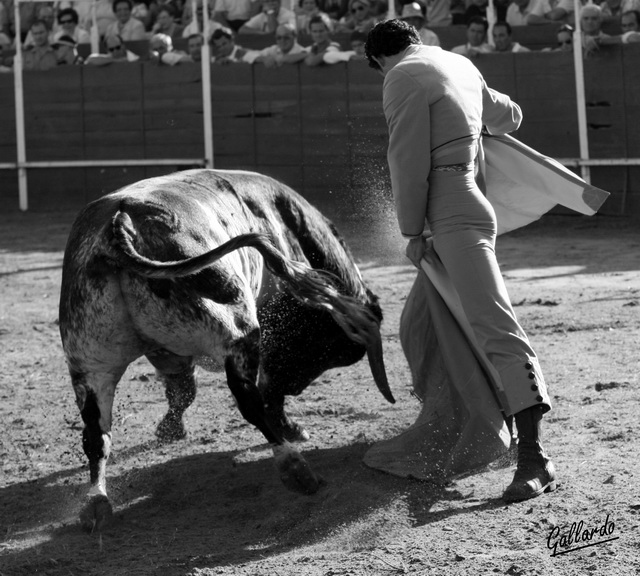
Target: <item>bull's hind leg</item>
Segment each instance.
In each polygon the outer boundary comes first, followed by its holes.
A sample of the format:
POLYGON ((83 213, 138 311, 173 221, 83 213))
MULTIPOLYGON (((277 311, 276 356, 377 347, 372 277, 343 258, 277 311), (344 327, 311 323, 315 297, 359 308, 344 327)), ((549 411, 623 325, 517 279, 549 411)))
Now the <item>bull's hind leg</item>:
POLYGON ((165 350, 160 350, 146 355, 148 359, 156 369, 158 377, 165 383, 165 392, 169 407, 168 411, 156 429, 156 435, 162 442, 173 442, 187 437, 183 422, 183 415, 185 411, 194 401, 196 394, 195 366, 192 357, 179 356, 165 350))
POLYGON ((88 501, 80 513, 80 518, 83 528, 89 531, 100 528, 112 516, 112 507, 107 496, 106 483, 106 464, 111 450, 112 438, 111 430, 112 424, 112 409, 116 386, 127 366, 105 373, 70 371, 78 406, 85 425, 82 436, 83 449, 89 461, 90 479, 90 489, 88 493, 88 501))
POLYGON ((291 490, 306 494, 316 493, 321 484, 321 480, 312 470, 300 453, 291 445, 285 441, 281 431, 269 424, 263 399, 257 387, 257 380, 259 364, 259 331, 257 330, 236 341, 230 347, 224 362, 228 385, 236 400, 240 411, 246 420, 257 427, 272 445, 276 463, 282 483, 291 490))

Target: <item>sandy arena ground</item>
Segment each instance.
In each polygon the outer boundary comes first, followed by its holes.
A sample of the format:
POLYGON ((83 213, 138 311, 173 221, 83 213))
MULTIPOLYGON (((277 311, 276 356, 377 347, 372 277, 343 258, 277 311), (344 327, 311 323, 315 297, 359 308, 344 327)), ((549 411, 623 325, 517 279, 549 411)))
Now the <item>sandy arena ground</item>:
POLYGON ((312 576, 445 575, 638 575, 640 571, 640 221, 625 218, 555 215, 498 240, 498 255, 517 313, 539 354, 555 405, 545 421, 546 446, 556 465, 561 486, 552 494, 507 507, 499 497, 513 476, 513 465, 495 466, 443 488, 393 477, 364 467, 360 460, 371 443, 402 431, 418 414, 398 336, 399 315, 415 274, 396 247, 382 249, 353 233, 346 234, 370 286, 380 297, 386 316, 383 329, 386 363, 398 404, 389 406, 377 392, 365 362, 326 373, 301 396, 288 401, 289 411, 311 431, 311 440, 302 447, 309 462, 328 482, 318 494, 308 497, 288 493, 280 483, 261 436, 238 413, 222 376, 201 371, 199 396, 186 414, 187 440, 159 446, 153 432, 166 407, 163 391, 145 360, 132 364, 119 385, 114 418, 114 452, 108 468, 109 492, 117 510, 112 523, 102 533, 86 534, 79 529, 77 514, 88 484, 88 472, 81 446, 81 424, 63 359, 57 325, 59 288, 64 244, 74 214, 8 214, 0 218, 0 575, 212 576, 217 575, 312 576), (583 522, 583 528, 601 527, 607 520, 608 536, 595 535, 589 547, 553 557, 547 539, 557 525, 565 535, 573 523, 583 522))

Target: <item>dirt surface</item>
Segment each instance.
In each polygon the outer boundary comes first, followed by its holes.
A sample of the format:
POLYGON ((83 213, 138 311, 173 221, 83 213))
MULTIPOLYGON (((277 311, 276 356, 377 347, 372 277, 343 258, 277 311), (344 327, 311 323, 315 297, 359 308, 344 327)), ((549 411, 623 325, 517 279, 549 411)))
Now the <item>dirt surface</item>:
POLYGON ((628 575, 640 573, 640 221, 623 218, 555 215, 498 240, 498 256, 517 312, 539 354, 555 406, 545 419, 546 446, 555 463, 561 485, 555 493, 507 507, 500 498, 515 469, 508 461, 442 487, 393 477, 364 467, 360 459, 372 443, 400 432, 416 418, 420 404, 414 399, 398 337, 399 314, 415 275, 395 246, 378 247, 371 237, 347 234, 371 288, 379 295, 386 315, 383 329, 386 363, 398 404, 388 405, 377 392, 365 362, 326 373, 301 396, 288 401, 289 412, 311 432, 311 440, 301 447, 309 462, 328 482, 319 493, 307 497, 287 492, 279 480, 260 434, 243 421, 220 374, 200 373, 199 396, 186 414, 187 440, 160 446, 153 433, 166 408, 163 390, 145 360, 132 364, 119 385, 114 412, 114 450, 108 469, 109 492, 115 507, 114 521, 100 533, 82 533, 76 518, 88 486, 88 472, 81 446, 81 423, 63 359, 56 320, 63 248, 74 214, 12 214, 0 215, 0 575, 34 575, 213 575, 324 576, 413 574, 456 575, 628 575), (582 530, 603 527, 606 534, 572 546, 593 545, 553 557, 548 538, 556 526, 566 536, 572 524, 582 522, 582 530))

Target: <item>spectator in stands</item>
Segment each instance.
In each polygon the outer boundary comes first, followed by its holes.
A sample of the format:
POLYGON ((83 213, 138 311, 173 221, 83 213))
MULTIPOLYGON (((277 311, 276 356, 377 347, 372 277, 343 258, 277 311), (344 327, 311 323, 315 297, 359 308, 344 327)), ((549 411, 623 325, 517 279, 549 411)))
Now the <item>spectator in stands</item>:
MULTIPOLYGON (((47 28, 48 36, 48 43, 52 44, 55 38, 55 32, 54 28, 55 20, 55 13, 52 6, 44 4, 45 5, 39 4, 37 12, 37 19, 43 22, 47 28)), ((34 39, 31 31, 30 30, 24 41, 23 48, 26 49, 35 45, 34 39)))
POLYGON ((13 43, 12 40, 8 34, 4 32, 0 32, 0 48, 9 49, 11 48, 13 43))
MULTIPOLYGON (((495 10, 496 21, 506 21, 506 15, 508 7, 510 3, 510 0, 494 0, 494 4, 495 10)), ((552 0, 554 2, 558 0, 552 0)))
POLYGON ((259 4, 257 0, 216 0, 214 11, 213 19, 221 24, 225 27, 232 29, 234 32, 238 32, 243 24, 247 22, 255 12, 255 8, 259 4))
POLYGON ((366 58, 365 51, 365 47, 368 35, 362 32, 355 31, 350 34, 350 45, 352 50, 355 54, 350 59, 365 60, 366 58))
POLYGON ((155 25, 159 11, 166 6, 170 8, 176 23, 184 27, 184 23, 182 21, 182 14, 184 7, 184 0, 150 0, 149 4, 150 20, 150 30, 153 30, 153 26, 155 25))
POLYGON ((560 19, 552 9, 549 0, 512 0, 506 12, 506 22, 512 26, 520 26, 551 23, 560 19))
POLYGON ((54 35, 54 42, 63 36, 66 36, 71 38, 78 44, 90 42, 90 36, 88 32, 78 26, 79 22, 79 16, 77 12, 74 8, 65 8, 58 11, 57 18, 59 28, 54 35))
POLYGON ((329 32, 332 32, 334 28, 334 23, 327 14, 321 11, 319 5, 319 0, 299 0, 299 8, 296 12, 297 27, 298 33, 302 33, 311 34, 310 25, 311 19, 316 16, 322 14, 326 17, 325 21, 329 29, 329 32))
POLYGON ((19 36, 21 42, 24 42, 30 30, 31 26, 38 18, 38 11, 39 5, 35 2, 23 2, 19 3, 20 26, 20 30, 16 32, 15 23, 15 17, 14 0, 5 0, 4 4, 6 11, 6 17, 8 21, 7 28, 9 36, 14 37, 19 36))
POLYGON ((440 42, 436 33, 426 27, 426 7, 422 4, 418 2, 411 2, 403 6, 400 18, 416 28, 421 39, 424 45, 440 46, 440 42))
POLYGON ((554 51, 558 51, 573 52, 573 36, 574 30, 572 26, 568 24, 563 24, 558 30, 556 34, 557 40, 557 47, 552 50, 554 51))
POLYGON ((228 28, 220 28, 215 31, 212 36, 212 46, 215 54, 212 58, 212 62, 219 65, 224 65, 234 63, 244 62, 244 58, 248 52, 245 48, 236 44, 232 30, 228 28))
POLYGON ((450 0, 450 13, 452 18, 451 23, 453 25, 461 25, 465 24, 464 18, 464 14, 466 10, 466 4, 465 0, 450 0))
MULTIPOLYGON (((197 33, 204 33, 204 8, 202 0, 198 0, 196 8, 196 19, 191 18, 190 22, 187 24, 182 33, 183 38, 187 38, 191 35, 197 33)), ((207 39, 210 43, 212 34, 218 29, 223 27, 221 24, 213 19, 213 11, 208 12, 209 20, 209 35, 207 39)), ((208 6, 209 8, 212 2, 208 2, 208 6)), ((188 14, 192 14, 190 10, 188 14)))
MULTIPOLYGON (((574 24, 575 20, 574 9, 574 0, 550 0, 551 8, 545 15, 546 18, 555 21, 561 21, 570 24, 574 24)), ((579 0, 582 6, 586 5, 586 3, 592 0, 579 0)), ((630 0, 632 1, 640 1, 640 0, 630 0)), ((623 0, 628 2, 629 0, 623 0)))
POLYGON ((431 28, 435 27, 448 26, 452 23, 452 19, 450 5, 451 4, 450 0, 426 0, 426 20, 431 28))
POLYGON ((96 18, 99 38, 105 38, 108 27, 117 22, 117 18, 114 12, 112 0, 97 0, 94 2, 76 2, 74 7, 78 13, 80 21, 80 27, 90 32, 93 26, 92 15, 91 11, 93 6, 95 6, 96 18))
POLYGON ((172 38, 172 40, 182 38, 184 27, 175 22, 175 10, 172 5, 167 4, 162 6, 158 9, 155 24, 153 25, 151 30, 152 34, 165 34, 172 38))
POLYGON ((108 54, 91 54, 87 59, 85 63, 87 65, 103 66, 114 63, 135 62, 139 60, 139 56, 126 48, 124 41, 121 36, 117 35, 105 37, 105 43, 108 54))
POLYGON ((640 32, 640 11, 634 10, 629 10, 631 11, 624 12, 621 17, 621 29, 623 33, 632 32, 640 32))
POLYGON ((131 0, 113 0, 113 10, 116 16, 116 21, 108 26, 106 32, 106 36, 119 36, 125 41, 137 41, 146 39, 146 32, 144 24, 139 20, 132 16, 132 9, 133 5, 131 0))
MULTIPOLYGON (((183 7, 181 13, 181 18, 180 20, 181 24, 185 26, 189 23, 193 21, 193 0, 185 0, 183 3, 183 7)), ((207 0, 207 12, 210 19, 212 19, 215 11, 215 4, 216 0, 207 0)), ((198 9, 203 5, 203 0, 196 0, 196 10, 199 11, 198 9)), ((200 20, 202 20, 204 11, 202 9, 201 13, 200 20)))
POLYGON ((153 35, 149 42, 149 58, 152 63, 169 65, 173 66, 182 62, 190 62, 191 58, 186 52, 174 49, 172 40, 170 36, 166 34, 159 33, 153 35))
POLYGON ((640 11, 640 0, 605 0, 598 4, 602 10, 603 20, 609 20, 620 21, 624 13, 633 10, 640 11))
POLYGON ((349 13, 339 20, 335 31, 342 32, 350 32, 356 30, 362 32, 368 33, 378 21, 373 10, 370 0, 350 0, 349 9, 349 13))
POLYGON ((81 65, 83 62, 82 58, 78 54, 76 41, 70 36, 63 35, 56 40, 52 45, 56 55, 58 66, 63 65, 81 65))
POLYGON ((581 8, 580 15, 580 23, 582 31, 582 45, 585 55, 589 55, 598 49, 602 41, 608 39, 610 36, 601 31, 603 18, 601 8, 594 4, 587 4, 581 8))
POLYGON ((202 34, 196 33, 190 35, 187 40, 187 50, 190 57, 193 62, 201 63, 202 59, 202 48, 204 44, 204 39, 202 34))
POLYGON ((610 36, 599 36, 595 37, 595 41, 599 46, 640 42, 640 11, 631 10, 622 14, 621 19, 621 24, 622 34, 610 36))
POLYGON ((346 62, 352 60, 366 60, 365 47, 368 36, 367 33, 357 31, 353 31, 350 36, 350 42, 351 50, 344 51, 338 50, 332 50, 326 51, 323 57, 324 64, 335 64, 339 62, 346 62))
POLYGON ((55 68, 58 64, 55 51, 51 46, 49 42, 49 30, 44 22, 40 20, 35 20, 31 26, 30 32, 33 39, 33 45, 23 53, 23 66, 24 70, 38 70, 40 71, 55 68))
POLYGON ((261 12, 252 18, 240 28, 240 33, 255 34, 273 34, 280 25, 287 24, 296 30, 296 16, 294 12, 282 7, 280 0, 263 0, 261 12))
POLYGON ((494 50, 487 42, 488 23, 486 19, 481 17, 476 17, 469 22, 466 29, 467 43, 462 45, 455 46, 451 51, 471 58, 475 57, 482 53, 489 53, 494 50))
POLYGON ((488 0, 470 0, 467 6, 463 16, 465 25, 473 18, 476 17, 488 18, 487 12, 488 6, 488 0))
POLYGON ((621 17, 622 11, 622 0, 604 0, 598 4, 602 10, 603 18, 617 18, 621 17))
POLYGON ((506 22, 497 22, 494 26, 492 31, 495 48, 495 53, 515 52, 513 53, 524 52, 530 52, 530 49, 523 46, 517 42, 513 42, 512 35, 512 27, 506 22))
POLYGON ((152 13, 149 9, 148 0, 132 0, 132 4, 131 17, 141 21, 146 31, 150 30, 151 28, 152 13))
POLYGON ((348 13, 349 7, 349 0, 320 0, 320 10, 328 14, 332 21, 337 22, 344 16, 348 13))
POLYGON ((276 30, 276 44, 259 51, 254 51, 248 52, 244 59, 248 63, 261 62, 268 68, 278 67, 284 64, 295 64, 300 62, 305 59, 309 51, 308 49, 301 46, 297 41, 297 32, 295 26, 289 23, 285 23, 278 26, 276 30))
POLYGON ((310 32, 313 43, 310 48, 309 53, 304 60, 306 65, 311 66, 317 66, 324 63, 324 57, 327 52, 334 51, 340 51, 342 47, 336 42, 332 41, 329 35, 331 30, 331 21, 328 15, 323 13, 319 13, 310 19, 310 32))
POLYGON ((11 47, 11 42, 8 36, 4 33, 0 33, 0 73, 5 72, 12 72, 13 60, 13 56, 5 53, 11 47))
POLYGON ((10 38, 9 34, 10 34, 9 20, 6 7, 5 7, 4 0, 0 0, 0 36, 10 38))

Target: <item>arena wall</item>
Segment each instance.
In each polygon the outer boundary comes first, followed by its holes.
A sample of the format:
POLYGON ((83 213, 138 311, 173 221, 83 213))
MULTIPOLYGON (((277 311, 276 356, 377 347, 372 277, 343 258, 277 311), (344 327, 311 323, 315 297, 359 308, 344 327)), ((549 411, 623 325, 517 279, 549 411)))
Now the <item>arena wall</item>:
MULTIPOLYGON (((356 195, 389 188, 385 158, 386 127, 381 108, 381 78, 360 61, 324 67, 287 66, 277 69, 241 65, 212 67, 212 100, 215 167, 256 170, 280 178, 312 200, 325 201, 331 194, 356 195)), ((199 65, 186 64, 168 68, 143 62, 102 67, 65 67, 48 72, 24 72, 27 160, 104 160, 203 157, 202 90, 199 65)), ((545 154, 562 159, 579 157, 575 88, 572 55, 562 53, 536 52, 523 54, 487 55, 474 60, 491 86, 512 96, 523 107, 525 122, 516 137, 545 154)), ((640 158, 640 45, 604 50, 584 61, 590 157, 602 159, 640 158)), ((173 171, 178 166, 38 169, 28 170, 30 210, 74 209, 118 187, 140 179, 173 171)), ((592 183, 613 193, 603 210, 612 214, 640 214, 640 167, 605 166, 591 168, 592 183)), ((16 162, 15 104, 12 74, 0 74, 0 163, 16 162)), ((0 170, 0 203, 6 210, 18 209, 18 187, 16 170, 0 170)))

